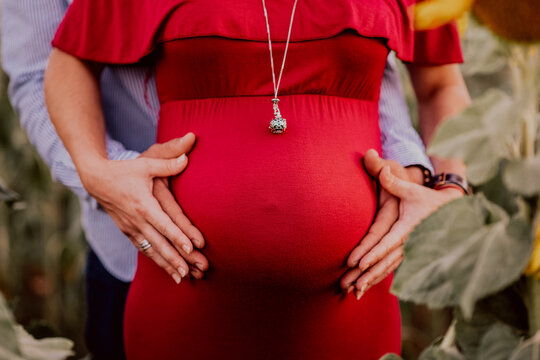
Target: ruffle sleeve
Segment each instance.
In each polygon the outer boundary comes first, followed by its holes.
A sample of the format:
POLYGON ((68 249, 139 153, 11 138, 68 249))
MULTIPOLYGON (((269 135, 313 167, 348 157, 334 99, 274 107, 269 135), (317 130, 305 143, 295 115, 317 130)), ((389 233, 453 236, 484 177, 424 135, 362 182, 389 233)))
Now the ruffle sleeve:
MULTIPOLYGON (((52 43, 56 47, 82 59, 111 64, 125 64, 136 63, 152 52, 159 43, 176 39, 203 36, 215 36, 254 41, 267 41, 266 28, 261 1, 255 0, 243 1, 212 0, 74 0, 60 26, 52 43)), ((409 16, 411 6, 416 0, 313 0, 305 1, 299 0, 293 25, 291 41, 305 41, 332 37, 347 29, 353 29, 361 36, 379 38, 404 61, 426 65, 437 65, 462 62, 458 33, 454 24, 432 30, 416 32, 412 29, 412 20, 409 16)), ((276 0, 267 2, 272 42, 286 42, 292 0, 276 0)))
POLYGON ((181 4, 181 0, 174 1, 152 0, 75 0, 69 7, 63 20, 59 26, 52 42, 52 46, 82 59, 111 64, 125 64, 136 63, 152 52, 157 42, 157 37, 163 23, 177 7, 181 4))

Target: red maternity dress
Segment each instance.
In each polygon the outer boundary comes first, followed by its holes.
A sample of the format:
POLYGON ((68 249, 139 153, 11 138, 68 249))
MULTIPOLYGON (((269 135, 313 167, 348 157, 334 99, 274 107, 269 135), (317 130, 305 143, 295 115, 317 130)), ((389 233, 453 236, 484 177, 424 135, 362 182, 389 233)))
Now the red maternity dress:
MULTIPOLYGON (((380 86, 389 47, 405 60, 428 64, 461 62, 461 54, 454 26, 414 35, 407 17, 407 0, 299 0, 280 91, 280 110, 289 123, 285 134, 273 135, 267 127, 273 116, 271 99, 273 90, 265 22, 261 0, 75 0, 52 44, 83 59, 112 64, 136 63, 143 58, 155 61, 158 93, 161 104, 157 142, 163 142, 191 131, 198 137, 186 170, 172 181, 172 189, 187 216, 206 238, 204 252, 212 265, 204 280, 184 279, 179 286, 150 260, 140 254, 137 272, 129 294, 125 316, 125 342, 128 359, 376 359, 388 352, 400 353, 400 316, 397 298, 389 293, 392 275, 371 289, 358 302, 353 295, 344 296, 339 293, 339 278, 347 271, 346 258, 366 233, 378 206, 375 188, 362 166, 361 158, 368 148, 380 149, 378 106, 380 86)), ((294 0, 267 0, 276 67, 279 72, 294 0)))

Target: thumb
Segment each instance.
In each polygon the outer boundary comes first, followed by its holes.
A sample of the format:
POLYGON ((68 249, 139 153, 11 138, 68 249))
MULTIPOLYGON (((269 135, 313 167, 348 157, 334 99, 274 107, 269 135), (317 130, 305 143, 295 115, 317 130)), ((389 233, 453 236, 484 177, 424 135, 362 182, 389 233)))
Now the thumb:
POLYGON ((391 194, 401 199, 403 199, 411 196, 411 194, 414 190, 414 186, 420 186, 401 179, 392 174, 389 166, 384 166, 380 173, 379 178, 380 183, 383 188, 391 194))
POLYGON ((173 159, 148 159, 147 164, 148 169, 149 173, 152 177, 165 177, 174 176, 178 174, 184 170, 187 165, 187 157, 184 153, 180 157, 173 159))
POLYGON ((384 162, 382 158, 378 155, 377 151, 373 149, 368 149, 364 156, 364 165, 369 174, 374 178, 378 178, 381 171, 384 166, 384 162))
POLYGON ((178 157, 182 154, 190 151, 194 144, 195 140, 195 136, 192 132, 188 132, 187 134, 182 137, 173 139, 166 142, 152 145, 150 148, 141 154, 142 157, 153 158, 170 159, 178 157))

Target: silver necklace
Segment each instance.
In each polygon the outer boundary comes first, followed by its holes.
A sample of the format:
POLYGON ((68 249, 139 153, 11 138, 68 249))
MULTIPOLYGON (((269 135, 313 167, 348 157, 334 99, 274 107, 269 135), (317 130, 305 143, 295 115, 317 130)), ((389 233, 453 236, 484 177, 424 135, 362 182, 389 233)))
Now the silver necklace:
POLYGON ((278 91, 284 67, 287 53, 296 6, 298 0, 295 0, 291 16, 287 40, 278 81, 276 86, 276 79, 275 75, 271 41, 270 30, 267 11, 265 4, 265 0, 262 0, 267 29, 268 39, 273 81, 274 89, 274 97, 272 100, 273 103, 274 119, 271 120, 269 128, 273 134, 280 134, 285 131, 287 126, 286 119, 282 117, 280 110, 278 106, 279 99, 278 98, 278 91))

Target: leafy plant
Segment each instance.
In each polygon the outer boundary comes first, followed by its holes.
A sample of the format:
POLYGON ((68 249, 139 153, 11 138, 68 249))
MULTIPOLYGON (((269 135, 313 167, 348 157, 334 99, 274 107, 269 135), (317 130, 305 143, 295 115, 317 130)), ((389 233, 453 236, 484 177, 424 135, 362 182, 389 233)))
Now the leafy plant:
MULTIPOLYGON (((540 230, 538 226, 540 187, 539 121, 540 73, 540 45, 511 43, 496 37, 477 24, 473 24, 464 41, 466 60, 463 72, 472 88, 473 104, 459 115, 445 122, 438 130, 428 151, 431 155, 463 158, 467 166, 467 175, 476 195, 456 200, 442 207, 417 226, 406 241, 404 260, 395 275, 392 291, 401 299, 436 308, 453 307, 454 319, 444 337, 437 339, 420 355, 420 360, 443 359, 540 359, 540 230), (488 76, 498 81, 485 81, 488 76)), ((388 360, 400 359, 396 354, 389 354, 382 358, 388 360)))

